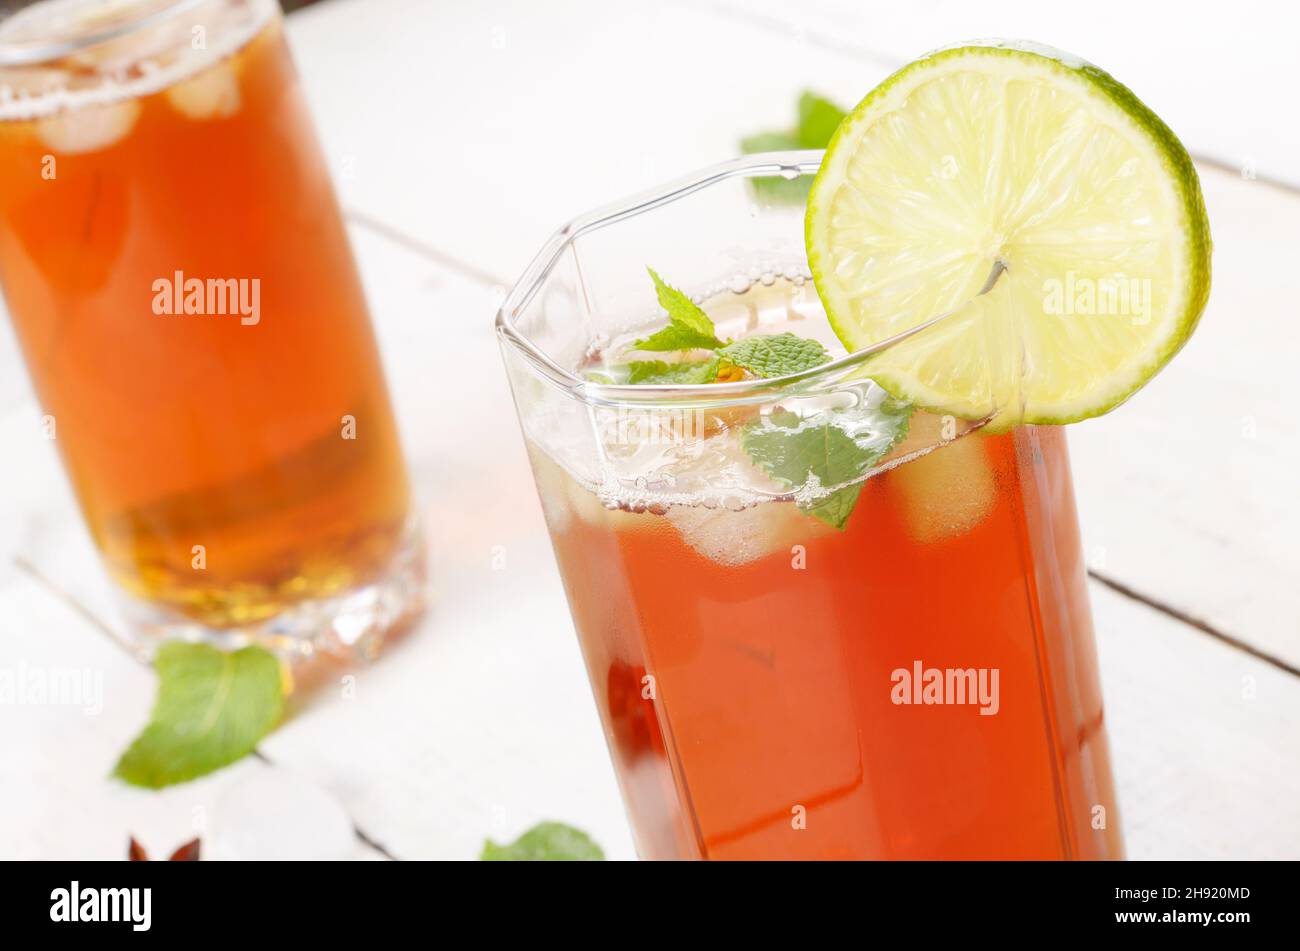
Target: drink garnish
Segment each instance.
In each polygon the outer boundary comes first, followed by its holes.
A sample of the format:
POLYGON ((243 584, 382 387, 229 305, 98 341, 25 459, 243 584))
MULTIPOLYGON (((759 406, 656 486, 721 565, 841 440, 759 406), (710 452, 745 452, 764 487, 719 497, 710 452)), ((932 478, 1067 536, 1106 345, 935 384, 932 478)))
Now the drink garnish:
MULTIPOLYGON (((823 410, 805 418, 782 406, 767 415, 750 420, 740 428, 740 444, 753 463, 776 482, 794 491, 799 510, 838 529, 843 529, 861 491, 861 479, 906 436, 912 407, 876 387, 864 391, 861 401, 851 408, 823 410)), ((790 333, 752 335, 732 341, 722 341, 710 316, 686 294, 668 284, 652 269, 648 268, 660 303, 669 315, 669 326, 631 344, 629 350, 678 351, 684 354, 681 360, 633 360, 613 364, 587 374, 588 379, 605 384, 695 385, 743 379, 772 379, 813 369, 832 360, 822 343, 790 333), (711 350, 712 357, 691 360, 684 355, 711 350)))
POLYGON ((283 711, 284 675, 278 659, 264 648, 250 646, 228 653, 205 644, 168 641, 160 645, 154 665, 159 677, 158 695, 148 725, 119 759, 113 775, 132 785, 155 789, 197 778, 243 758, 279 721, 283 711))
POLYGON ((862 478, 907 436, 912 407, 873 387, 858 406, 848 409, 826 410, 805 418, 781 407, 746 424, 741 433, 741 445, 751 460, 774 480, 796 491, 797 506, 806 513, 842 531, 862 489, 862 478))
POLYGON ((687 385, 711 383, 717 381, 721 362, 718 356, 707 360, 691 361, 682 361, 671 363, 664 361, 632 361, 627 364, 628 373, 626 382, 632 384, 664 384, 687 385))
POLYGON ((1199 181, 1188 153, 1170 129, 1129 90, 1099 68, 1055 49, 1001 40, 940 50, 904 67, 871 91, 841 124, 827 148, 808 201, 805 232, 809 264, 830 324, 848 351, 858 351, 913 329, 934 315, 961 308, 941 324, 878 353, 867 367, 871 376, 895 395, 932 412, 974 420, 992 417, 992 431, 1020 423, 1067 423, 1102 414, 1118 405, 1151 379, 1191 335, 1209 296, 1211 243, 1199 181), (1005 261, 1007 273, 991 293, 972 301, 993 261, 1005 261))
POLYGON ((655 287, 658 301, 668 314, 669 326, 633 344, 633 349, 645 351, 677 351, 697 349, 717 349, 725 345, 717 337, 713 322, 703 310, 681 291, 666 284, 652 268, 647 268, 655 287))
POLYGON ((829 362, 830 356, 820 342, 786 332, 773 335, 754 335, 739 339, 717 350, 723 359, 749 372, 758 378, 770 379, 798 373, 829 362))
POLYGON ((830 361, 830 355, 819 342, 790 333, 753 335, 734 341, 724 341, 719 338, 714 323, 707 313, 685 293, 666 283, 651 267, 647 269, 654 283, 658 301, 668 315, 669 325, 631 344, 628 349, 634 351, 691 353, 697 351, 712 351, 714 356, 703 359, 668 361, 633 360, 613 364, 585 374, 591 381, 608 384, 644 384, 695 385, 719 382, 734 382, 745 378, 770 379, 811 369, 830 361))

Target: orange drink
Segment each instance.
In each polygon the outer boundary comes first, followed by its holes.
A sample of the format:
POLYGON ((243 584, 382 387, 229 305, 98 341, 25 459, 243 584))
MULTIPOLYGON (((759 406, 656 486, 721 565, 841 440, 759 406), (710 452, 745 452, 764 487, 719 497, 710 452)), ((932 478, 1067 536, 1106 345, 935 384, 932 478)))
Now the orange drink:
POLYGON ((376 645, 383 632, 415 603, 419 571, 405 468, 367 308, 339 209, 273 3, 253 0, 155 3, 37 4, 0 26, 0 283, 41 405, 96 544, 144 626, 276 640, 291 647, 376 645))

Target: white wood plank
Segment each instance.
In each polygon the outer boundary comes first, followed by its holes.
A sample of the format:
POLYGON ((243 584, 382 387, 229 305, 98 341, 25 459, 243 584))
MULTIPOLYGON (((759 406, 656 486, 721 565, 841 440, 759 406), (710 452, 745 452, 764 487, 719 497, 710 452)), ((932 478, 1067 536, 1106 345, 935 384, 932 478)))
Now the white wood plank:
POLYGON ((490 3, 371 0, 365 3, 331 3, 290 18, 288 32, 323 141, 340 178, 342 200, 507 280, 513 280, 552 231, 578 213, 736 154, 741 136, 793 122, 796 94, 808 84, 845 99, 861 94, 888 72, 713 12, 663 4, 610 4, 587 0, 537 5, 519 0, 490 3))
POLYGON ((1300 124, 1279 119, 1293 111, 1294 90, 1300 85, 1300 68, 1293 51, 1300 30, 1300 7, 1263 0, 1249 0, 1226 7, 1214 0, 1186 0, 1176 6, 1100 0, 1085 7, 1028 0, 994 0, 977 4, 956 0, 919 0, 906 4, 824 0, 792 4, 778 0, 716 0, 710 5, 746 23, 759 23, 819 47, 861 57, 868 62, 901 65, 931 49, 977 38, 1000 37, 1032 40, 1060 48, 1093 62, 1130 87, 1173 128, 1192 152, 1300 186, 1300 124))
POLYGON ((1128 855, 1131 859, 1300 859, 1300 771, 1296 767, 1300 720, 1300 683, 1296 678, 1208 636, 1189 633, 1187 627, 1094 582, 1090 591, 1098 640, 1106 715, 1128 855))
POLYGON ((1000 34, 1040 39, 1090 57, 1134 87, 1195 150, 1238 167, 1300 183, 1300 124, 1284 121, 1300 72, 1290 47, 1300 25, 1300 8, 1245 3, 1222 29, 1223 12, 1208 1, 1168 10, 1108 0, 1084 15, 1070 8, 1024 0, 974 6, 953 0, 865 5, 843 0, 806 4, 632 4, 577 0, 541 5, 515 0, 429 4, 414 0, 336 1, 291 17, 289 33, 327 149, 343 177, 344 200, 506 277, 516 275, 545 235, 577 212, 735 154, 739 136, 789 123, 794 93, 810 85, 851 104, 899 64, 933 47, 965 38, 1000 34))
POLYGON ((1209 306, 1190 344, 1149 386, 1112 414, 1071 428, 1070 436, 1085 542, 1093 567, 1167 604, 1172 605, 1300 668, 1300 511, 1296 504, 1300 469, 1300 417, 1291 409, 1300 349, 1293 301, 1300 299, 1300 271, 1293 260, 1300 229, 1300 196, 1219 172, 1204 171, 1202 177, 1215 244, 1213 290, 1209 306))
MULTIPOLYGON (((154 676, 79 614, 26 573, 8 572, 0 588, 0 746, 5 755, 0 758, 0 859, 125 859, 129 837, 135 835, 153 858, 164 858, 183 843, 198 835, 209 858, 217 838, 236 833, 251 820, 247 810, 231 809, 243 785, 283 772, 252 757, 204 779, 158 792, 135 789, 109 778, 114 762, 147 719, 155 688, 154 676)), ((348 833, 345 838, 334 837, 338 857, 365 857, 374 853, 348 833)), ((278 808, 283 822, 293 823, 295 804, 263 802, 263 812, 278 808)))
MULTIPOLYGON (((164 858, 181 843, 199 836, 205 858, 238 857, 231 844, 243 842, 242 854, 276 854, 276 844, 293 843, 322 857, 373 859, 379 853, 355 838, 345 808, 334 792, 292 772, 251 757, 204 779, 156 792, 132 788, 109 777, 114 761, 147 720, 157 684, 151 672, 108 635, 43 583, 5 558, 0 593, 0 746, 6 753, 0 764, 0 859, 123 859, 128 836, 135 835, 153 858, 164 858), (254 846, 246 837, 270 823, 277 830, 274 839, 254 846), (257 810, 248 808, 249 788, 257 789, 257 810), (333 821, 325 831, 314 826, 322 814, 333 821), (316 808, 304 816, 304 799, 316 808)), ((97 571, 92 559, 75 559, 97 571)), ((70 562, 58 562, 67 575, 70 562)))

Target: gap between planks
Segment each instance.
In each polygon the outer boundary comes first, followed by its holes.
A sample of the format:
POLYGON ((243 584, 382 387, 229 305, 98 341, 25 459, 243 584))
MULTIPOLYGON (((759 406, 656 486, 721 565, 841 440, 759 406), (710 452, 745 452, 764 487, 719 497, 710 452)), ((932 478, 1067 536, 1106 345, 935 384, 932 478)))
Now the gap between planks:
POLYGON ((1279 670, 1300 678, 1300 669, 1285 660, 1253 646, 1247 642, 1191 614, 1143 593, 1124 583, 1103 573, 1089 569, 1088 576, 1113 591, 1247 654, 1269 664, 1279 670))

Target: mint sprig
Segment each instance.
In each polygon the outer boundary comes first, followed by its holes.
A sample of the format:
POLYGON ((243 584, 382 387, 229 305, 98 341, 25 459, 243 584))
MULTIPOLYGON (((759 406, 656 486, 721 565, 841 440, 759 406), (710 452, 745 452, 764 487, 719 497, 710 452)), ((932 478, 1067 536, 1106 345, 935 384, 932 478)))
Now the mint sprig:
POLYGON ((149 723, 118 760, 113 775, 132 785, 156 789, 197 778, 243 758, 277 724, 283 712, 283 687, 279 660, 263 648, 251 646, 227 653, 207 645, 172 641, 161 644, 154 662, 160 685, 149 723))
POLYGON ((746 425, 741 434, 741 446, 755 464, 777 482, 794 491, 802 488, 815 478, 819 486, 832 490, 828 494, 797 502, 802 511, 838 529, 843 529, 861 493, 861 478, 907 435, 912 407, 875 388, 860 406, 846 410, 825 410, 805 418, 781 408, 746 425))
POLYGON ((605 858, 603 851, 587 834, 571 826, 556 822, 543 822, 534 826, 512 843, 505 845, 500 845, 490 840, 485 841, 480 857, 481 861, 599 861, 605 858))
MULTIPOLYGON (((800 510, 838 529, 844 529, 861 493, 861 478, 907 435, 912 406, 891 397, 878 387, 868 391, 863 402, 851 410, 825 410, 805 418, 782 407, 743 426, 740 435, 741 446, 754 464, 786 488, 797 491, 814 481, 827 492, 798 501, 800 510)), ((734 374, 737 368, 759 379, 772 379, 806 371, 831 361, 831 356, 820 342, 789 333, 754 335, 723 344, 709 315, 682 292, 666 284, 653 269, 648 268, 660 303, 668 313, 670 325, 631 345, 634 350, 713 351, 713 356, 704 359, 644 360, 614 364, 586 374, 589 379, 604 383, 696 385, 714 382, 724 370, 734 374)), ((810 127, 831 122, 823 103, 809 102, 807 112, 810 127)))
POLYGON ((724 342, 718 336, 715 325, 707 313, 686 294, 666 283, 654 269, 648 267, 659 302, 668 314, 669 325, 644 338, 635 341, 629 346, 632 351, 688 352, 702 350, 712 350, 715 355, 707 359, 666 361, 662 360, 635 360, 585 372, 586 379, 601 383, 698 385, 715 382, 724 368, 732 370, 737 367, 758 378, 767 379, 804 371, 830 361, 830 355, 820 343, 788 332, 774 335, 753 335, 736 341, 724 342))
POLYGON ((633 344, 633 349, 647 351, 676 351, 698 349, 717 349, 725 345, 716 336, 714 324, 707 314, 684 293, 666 284, 652 268, 647 269, 655 285, 658 302, 667 311, 670 322, 669 326, 633 344))

